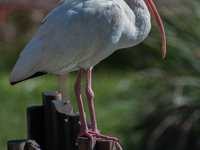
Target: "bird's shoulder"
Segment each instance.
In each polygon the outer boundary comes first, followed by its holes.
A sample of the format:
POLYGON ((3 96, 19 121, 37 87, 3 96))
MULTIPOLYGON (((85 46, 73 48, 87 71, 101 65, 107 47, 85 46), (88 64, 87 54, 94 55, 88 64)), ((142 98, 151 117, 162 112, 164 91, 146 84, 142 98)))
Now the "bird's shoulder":
POLYGON ((123 10, 125 9, 121 8, 121 3, 125 2, 122 0, 77 0, 73 0, 75 1, 65 2, 60 6, 51 11, 43 20, 42 22, 44 23, 47 21, 57 21, 68 20, 68 23, 73 20, 76 20, 76 23, 78 23, 82 21, 83 20, 97 19, 106 19, 109 21, 117 18, 112 18, 116 16, 121 16, 123 10))
MULTIPOLYGON (((58 7, 48 14, 44 19, 44 24, 40 28, 37 33, 34 39, 37 40, 49 41, 49 39, 59 41, 63 40, 63 37, 69 41, 75 40, 74 39, 83 41, 83 38, 88 40, 92 40, 97 35, 101 37, 113 39, 111 36, 117 37, 117 42, 120 37, 120 32, 122 32, 124 24, 124 11, 119 2, 120 0, 76 0, 64 4, 58 7)), ((65 44, 70 43, 72 42, 68 42, 65 44)))

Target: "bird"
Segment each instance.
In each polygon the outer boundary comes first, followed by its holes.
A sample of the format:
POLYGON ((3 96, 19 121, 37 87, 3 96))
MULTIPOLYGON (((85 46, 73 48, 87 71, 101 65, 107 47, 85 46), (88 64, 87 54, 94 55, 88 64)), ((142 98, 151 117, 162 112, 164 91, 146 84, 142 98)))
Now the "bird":
POLYGON ((117 138, 100 134, 97 125, 95 114, 93 101, 94 93, 92 89, 92 70, 94 66, 117 50, 129 47, 132 47, 142 42, 149 34, 151 27, 151 15, 157 23, 161 35, 162 45, 162 58, 165 59, 166 49, 166 41, 164 28, 159 14, 152 0, 74 0, 70 1, 62 0, 59 5, 59 6, 54 9, 42 20, 42 24, 41 26, 33 37, 23 50, 10 75, 9 80, 11 85, 35 77, 49 73, 56 74, 63 74, 78 70, 77 78, 74 85, 74 89, 80 116, 81 128, 79 136, 88 136, 91 140, 91 147, 94 147, 93 136, 114 141, 119 150, 123 150, 122 149, 117 138), (92 131, 89 131, 87 125, 82 100, 81 91, 82 93, 81 84, 83 73, 86 72, 86 97, 88 104, 91 122, 92 131))

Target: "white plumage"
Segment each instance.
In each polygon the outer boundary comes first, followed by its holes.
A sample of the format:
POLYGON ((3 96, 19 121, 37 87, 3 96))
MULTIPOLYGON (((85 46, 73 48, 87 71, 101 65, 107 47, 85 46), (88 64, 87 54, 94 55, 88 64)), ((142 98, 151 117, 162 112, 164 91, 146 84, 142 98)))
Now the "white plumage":
POLYGON ((164 29, 161 20, 152 0, 75 0, 70 2, 62 1, 62 5, 56 8, 45 17, 43 21, 43 24, 35 35, 23 50, 11 74, 9 79, 12 84, 46 73, 62 74, 76 70, 79 70, 78 76, 74 87, 79 109, 81 124, 81 130, 80 135, 88 136, 92 141, 92 136, 113 140, 114 140, 118 148, 121 149, 117 139, 105 136, 98 133, 93 104, 93 97, 94 95, 91 88, 91 71, 94 65, 98 64, 102 60, 112 54, 115 50, 133 46, 144 40, 147 36, 151 28, 150 17, 150 12, 157 23, 161 34, 163 50, 162 56, 165 57, 166 46, 164 29), (86 92, 90 113, 92 128, 93 132, 88 130, 85 118, 81 95, 81 81, 84 70, 87 72, 86 88, 86 92))
POLYGON ((20 57, 10 76, 10 82, 16 82, 27 78, 39 71, 42 72, 50 72, 56 74, 61 74, 82 68, 89 69, 111 54, 116 50, 122 48, 133 46, 141 42, 148 34, 150 30, 150 16, 149 12, 144 4, 143 0, 137 5, 134 5, 135 9, 134 13, 124 0, 87 0, 85 1, 73 1, 58 7, 51 12, 44 18, 43 23, 36 34, 24 49, 20 55, 20 57), (139 7, 141 2, 143 6, 143 9, 139 7), (139 22, 137 26, 136 19, 137 18, 139 22), (141 15, 136 17, 136 13, 141 15))

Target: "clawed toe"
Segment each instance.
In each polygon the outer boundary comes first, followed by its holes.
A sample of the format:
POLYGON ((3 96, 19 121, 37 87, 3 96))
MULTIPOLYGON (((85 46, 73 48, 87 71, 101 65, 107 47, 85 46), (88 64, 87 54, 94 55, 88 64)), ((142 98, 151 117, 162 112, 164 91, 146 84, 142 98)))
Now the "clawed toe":
POLYGON ((90 131, 84 131, 80 133, 79 136, 86 136, 90 138, 91 142, 91 146, 92 150, 94 146, 93 136, 95 136, 95 137, 107 140, 112 140, 116 143, 115 144, 119 150, 123 150, 122 149, 119 143, 120 143, 120 140, 116 138, 103 135, 96 132, 90 131))

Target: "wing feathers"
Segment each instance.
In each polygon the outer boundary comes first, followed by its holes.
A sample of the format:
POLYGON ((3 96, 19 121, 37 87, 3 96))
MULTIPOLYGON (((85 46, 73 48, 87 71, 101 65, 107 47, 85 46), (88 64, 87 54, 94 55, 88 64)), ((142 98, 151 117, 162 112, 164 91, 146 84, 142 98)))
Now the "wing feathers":
POLYGON ((34 78, 48 73, 44 72, 36 72, 36 73, 29 77, 25 79, 14 82, 10 82, 11 85, 13 85, 28 79, 34 78))
POLYGON ((124 20, 121 16, 121 10, 115 1, 99 1, 87 0, 85 1, 73 1, 65 4, 56 8, 46 16, 43 20, 44 24, 41 26, 36 34, 23 50, 18 61, 13 70, 9 78, 11 83, 16 83, 23 80, 28 79, 35 75, 35 73, 40 72, 50 72, 55 74, 59 74, 76 70, 79 68, 90 68, 92 67, 108 56, 117 49, 118 42, 121 36, 123 24, 120 19, 124 20))

